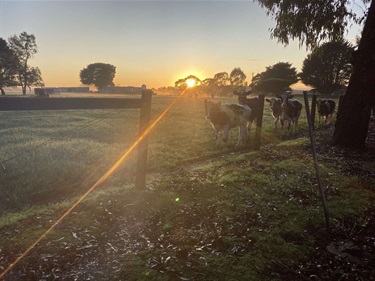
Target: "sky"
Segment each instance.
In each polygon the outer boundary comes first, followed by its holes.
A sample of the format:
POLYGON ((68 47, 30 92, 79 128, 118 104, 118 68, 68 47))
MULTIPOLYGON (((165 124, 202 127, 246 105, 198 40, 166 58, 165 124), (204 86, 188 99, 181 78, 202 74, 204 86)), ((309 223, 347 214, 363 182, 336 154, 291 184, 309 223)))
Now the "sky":
MULTIPOLYGON (((304 47, 300 48, 297 40, 285 46, 270 37, 269 29, 275 26, 274 20, 256 3, 251 0, 243 1, 216 1, 212 0, 198 1, 194 0, 188 1, 90 1, 32 1, 0 0, 0 37, 7 39, 11 36, 25 32, 35 35, 39 51, 30 62, 31 66, 39 67, 46 87, 72 86, 81 86, 79 72, 89 64, 98 62, 116 65, 115 85, 128 86, 139 86, 144 84, 149 88, 157 88, 165 86, 174 86, 174 82, 193 74, 201 79, 211 78, 217 73, 224 71, 230 73, 235 67, 240 67, 247 76, 247 82, 251 81, 252 76, 279 62, 288 62, 299 71, 308 53, 304 47)), ((354 26, 346 37, 352 41, 360 31, 359 26, 354 26)), ((296 88, 304 88, 297 84, 296 88)))

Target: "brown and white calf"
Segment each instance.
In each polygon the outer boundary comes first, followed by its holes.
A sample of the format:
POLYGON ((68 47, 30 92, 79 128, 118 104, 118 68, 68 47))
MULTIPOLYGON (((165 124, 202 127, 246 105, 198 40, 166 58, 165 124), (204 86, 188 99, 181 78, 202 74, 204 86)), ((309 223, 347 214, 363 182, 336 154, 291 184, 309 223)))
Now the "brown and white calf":
POLYGON ((210 120, 212 126, 216 132, 216 146, 220 143, 219 135, 222 130, 223 132, 223 140, 226 144, 229 134, 229 130, 232 128, 239 127, 239 134, 238 141, 236 145, 237 146, 241 143, 245 142, 247 138, 247 129, 248 123, 250 119, 251 113, 251 109, 247 106, 235 104, 227 104, 219 102, 217 103, 205 100, 204 103, 205 107, 206 119, 210 120))
POLYGON ((292 136, 296 132, 298 124, 298 120, 300 116, 302 109, 302 105, 299 101, 295 100, 290 100, 295 96, 288 93, 290 92, 286 92, 281 95, 277 95, 277 97, 281 99, 281 106, 282 110, 280 116, 280 121, 282 124, 286 122, 287 122, 287 128, 288 132, 290 132, 290 128, 293 123, 293 127, 292 136))
MULTIPOLYGON (((281 104, 281 99, 277 98, 266 98, 266 101, 270 104, 270 108, 272 112, 272 115, 274 119, 274 127, 272 128, 276 129, 277 123, 279 121, 282 110, 281 104)), ((281 127, 282 129, 284 125, 284 123, 280 121, 281 127)))
POLYGON ((336 103, 332 100, 330 99, 325 100, 319 99, 317 101, 317 109, 319 118, 318 121, 319 126, 321 122, 322 117, 324 120, 324 125, 328 124, 331 122, 333 113, 334 113, 336 103))

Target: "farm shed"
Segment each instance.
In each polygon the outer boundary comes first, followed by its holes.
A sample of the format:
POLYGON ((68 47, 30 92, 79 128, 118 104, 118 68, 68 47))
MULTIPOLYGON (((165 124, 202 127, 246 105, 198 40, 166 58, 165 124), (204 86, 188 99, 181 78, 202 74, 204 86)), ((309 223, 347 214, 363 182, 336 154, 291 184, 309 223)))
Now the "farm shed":
POLYGON ((141 92, 147 89, 147 88, 145 84, 144 84, 140 86, 142 87, 127 86, 123 86, 107 87, 103 87, 102 91, 103 93, 118 94, 138 94, 143 93, 141 92))

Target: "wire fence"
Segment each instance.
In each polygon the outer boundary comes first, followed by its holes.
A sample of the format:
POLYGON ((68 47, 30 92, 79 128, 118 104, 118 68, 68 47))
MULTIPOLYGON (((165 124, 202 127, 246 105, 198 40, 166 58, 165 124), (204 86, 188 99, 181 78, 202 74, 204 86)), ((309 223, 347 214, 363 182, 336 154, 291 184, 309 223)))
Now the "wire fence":
MULTIPOLYGON (((83 111, 46 111, 42 113, 38 111, 28 111, 21 115, 16 115, 12 113, 0 113, 0 184, 4 195, 1 200, 3 207, 21 206, 32 198, 36 203, 38 198, 47 197, 40 202, 45 202, 51 199, 50 193, 57 197, 61 194, 62 198, 80 193, 82 182, 91 178, 91 182, 107 169, 120 153, 136 139, 137 131, 137 114, 128 110, 124 111, 118 109, 109 111, 105 110, 90 111, 91 115, 80 115, 83 111)), ((234 150, 234 145, 238 136, 237 130, 231 130, 228 143, 215 148, 214 134, 210 124, 205 118, 203 100, 199 99, 186 98, 174 106, 164 119, 152 133, 149 150, 149 166, 154 171, 166 171, 176 168, 182 162, 187 163, 199 159, 204 159, 222 152, 229 153, 234 150)), ((279 142, 289 138, 280 128, 280 124, 274 131, 274 122, 268 102, 264 106, 261 140, 262 145, 279 142)), ((131 181, 129 177, 135 170, 135 157, 131 157, 120 173, 122 183, 131 181)), ((154 99, 152 116, 158 116, 172 98, 159 97, 154 99)), ((308 128, 305 111, 302 110, 297 132, 307 132, 308 128)), ((256 127, 255 121, 251 129, 249 147, 244 149, 253 149, 256 127)), ((237 98, 217 98, 216 101, 236 103, 237 98)), ((295 97, 302 102, 302 96, 295 97)))

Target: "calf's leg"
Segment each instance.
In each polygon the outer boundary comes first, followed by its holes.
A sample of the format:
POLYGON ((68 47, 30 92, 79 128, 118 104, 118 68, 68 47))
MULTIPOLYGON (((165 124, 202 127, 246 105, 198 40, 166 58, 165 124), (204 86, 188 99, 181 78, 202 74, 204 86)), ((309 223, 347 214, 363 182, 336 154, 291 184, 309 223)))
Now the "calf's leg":
POLYGON ((227 143, 229 134, 229 126, 225 126, 223 130, 223 139, 224 143, 227 143))

